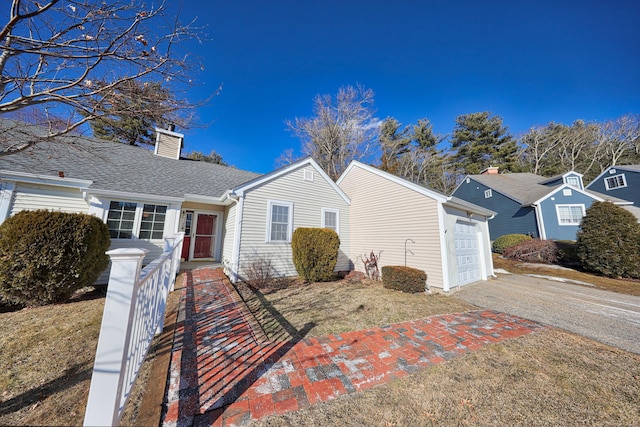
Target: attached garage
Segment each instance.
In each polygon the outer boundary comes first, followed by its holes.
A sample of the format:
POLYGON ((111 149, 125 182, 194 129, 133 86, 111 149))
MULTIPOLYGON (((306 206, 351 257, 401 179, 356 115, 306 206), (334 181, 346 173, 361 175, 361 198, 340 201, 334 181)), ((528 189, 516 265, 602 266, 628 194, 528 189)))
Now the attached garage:
POLYGON ((482 276, 482 268, 480 260, 480 249, 478 243, 478 233, 474 224, 460 221, 456 221, 454 231, 454 236, 455 254, 457 265, 457 283, 459 286, 480 280, 482 276))
POLYGON ((373 251, 380 254, 379 267, 387 265, 406 265, 427 272, 427 286, 447 292, 464 285, 486 279, 494 274, 487 221, 496 213, 456 198, 445 195, 354 160, 336 182, 350 199, 350 257, 356 270, 363 271, 362 257, 373 251))

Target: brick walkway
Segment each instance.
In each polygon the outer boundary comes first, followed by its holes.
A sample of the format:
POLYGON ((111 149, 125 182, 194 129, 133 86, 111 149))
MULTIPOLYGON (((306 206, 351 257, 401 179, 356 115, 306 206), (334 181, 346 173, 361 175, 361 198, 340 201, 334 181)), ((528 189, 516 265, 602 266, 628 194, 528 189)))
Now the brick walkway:
POLYGON ((265 416, 293 411, 346 394, 368 389, 490 344, 525 335, 545 328, 539 324, 499 312, 479 311, 438 316, 376 328, 293 342, 275 343, 268 341, 221 270, 201 269, 187 273, 187 283, 182 292, 181 308, 173 348, 163 426, 213 425, 220 426, 243 425, 265 416))

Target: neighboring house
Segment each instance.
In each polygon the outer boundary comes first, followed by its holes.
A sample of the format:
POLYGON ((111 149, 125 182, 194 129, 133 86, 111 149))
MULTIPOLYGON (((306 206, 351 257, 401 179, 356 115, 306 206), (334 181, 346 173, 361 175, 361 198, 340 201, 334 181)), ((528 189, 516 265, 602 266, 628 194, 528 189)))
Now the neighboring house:
MULTIPOLYGON (((224 262, 231 279, 242 278, 248 265, 259 255, 270 258, 276 275, 295 275, 289 243, 293 229, 300 227, 330 227, 337 230, 341 239, 341 254, 336 270, 349 270, 349 199, 311 158, 304 159, 265 176, 224 166, 179 158, 184 135, 172 131, 157 129, 157 143, 154 151, 75 135, 65 135, 53 141, 43 140, 21 152, 0 157, 0 222, 22 210, 45 209, 69 212, 84 212, 100 217, 108 225, 112 241, 111 248, 140 247, 150 250, 145 262, 155 259, 162 251, 164 237, 184 230, 185 236, 182 257, 187 260, 213 260, 224 262)), ((0 120, 0 151, 30 143, 39 128, 7 120, 0 120)))
POLYGON ((337 184, 351 200, 350 211, 351 230, 350 237, 350 256, 357 270, 364 271, 364 265, 360 260, 372 251, 380 254, 379 267, 387 265, 405 265, 423 270, 428 274, 427 281, 429 286, 448 292, 454 288, 473 282, 486 279, 493 274, 493 267, 487 222, 495 214, 490 210, 437 192, 354 160, 339 178, 337 184))
POLYGON ((468 175, 453 192, 454 196, 496 212, 496 216, 489 224, 491 240, 506 234, 528 234, 542 239, 561 240, 575 240, 580 223, 586 211, 594 201, 609 201, 623 206, 631 203, 612 196, 585 189, 582 180, 582 175, 573 171, 551 178, 547 178, 530 173, 498 173, 498 168, 491 167, 484 170, 480 175, 468 175))
POLYGON ((626 165, 624 166, 612 166, 608 168, 596 178, 591 183, 587 185, 587 189, 599 192, 599 193, 608 194, 617 198, 633 202, 634 206, 640 207, 640 165, 626 165))

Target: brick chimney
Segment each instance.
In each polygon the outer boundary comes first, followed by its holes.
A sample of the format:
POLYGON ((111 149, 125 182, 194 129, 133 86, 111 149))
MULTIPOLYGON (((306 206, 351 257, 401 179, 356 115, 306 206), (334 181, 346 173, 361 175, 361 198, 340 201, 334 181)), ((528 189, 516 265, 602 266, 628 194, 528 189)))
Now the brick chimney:
POLYGON ((184 139, 184 135, 174 131, 175 127, 174 125, 169 125, 169 129, 155 128, 156 136, 156 142, 154 152, 155 155, 171 158, 176 160, 180 158, 182 148, 184 139))
POLYGON ((480 172, 480 174, 498 174, 499 167, 495 167, 489 166, 489 167, 480 172))

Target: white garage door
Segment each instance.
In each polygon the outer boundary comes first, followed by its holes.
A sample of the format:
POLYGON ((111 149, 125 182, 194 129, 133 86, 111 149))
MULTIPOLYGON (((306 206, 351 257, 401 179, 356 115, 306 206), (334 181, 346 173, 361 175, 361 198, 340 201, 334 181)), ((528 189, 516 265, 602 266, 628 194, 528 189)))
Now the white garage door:
POLYGON ((454 236, 458 278, 458 285, 462 285, 481 280, 481 266, 479 248, 476 228, 473 224, 460 221, 456 221, 454 236))

